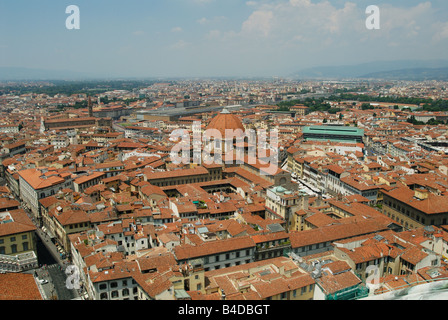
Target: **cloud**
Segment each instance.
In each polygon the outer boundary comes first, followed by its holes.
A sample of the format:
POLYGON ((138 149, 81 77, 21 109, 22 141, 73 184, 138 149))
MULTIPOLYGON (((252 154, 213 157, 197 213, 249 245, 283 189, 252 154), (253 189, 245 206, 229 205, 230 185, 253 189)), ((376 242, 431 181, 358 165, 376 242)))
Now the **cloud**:
POLYGON ((242 25, 242 34, 259 35, 263 35, 264 37, 268 36, 271 30, 272 26, 272 22, 274 15, 272 11, 255 11, 242 25))
POLYGON ((232 33, 246 39, 248 35, 255 39, 269 39, 273 41, 269 44, 290 43, 308 41, 319 47, 331 44, 340 46, 350 44, 356 47, 360 42, 375 39, 378 45, 382 41, 384 45, 391 42, 398 43, 409 43, 410 39, 415 39, 411 43, 417 45, 419 40, 427 41, 432 38, 439 41, 446 38, 447 25, 440 22, 435 32, 434 10, 430 1, 422 2, 414 6, 399 6, 391 4, 383 4, 378 6, 380 10, 380 30, 367 30, 365 22, 368 17, 365 7, 356 2, 346 1, 342 4, 337 5, 327 0, 314 1, 308 0, 270 0, 258 4, 254 1, 249 1, 245 4, 254 8, 246 20, 242 22, 240 30, 236 30, 232 33))
POLYGON ((381 28, 384 36, 393 37, 399 39, 414 37, 422 34, 425 30, 429 31, 434 22, 434 11, 430 2, 424 2, 412 7, 395 7, 389 4, 380 6, 381 12, 381 28))
POLYGON ((179 49, 183 49, 189 46, 190 44, 190 43, 183 40, 180 40, 170 46, 170 49, 174 49, 178 50, 179 49))
POLYGON ((211 21, 204 17, 202 18, 197 20, 198 23, 202 25, 204 25, 210 22, 211 21))
POLYGON ((193 0, 194 3, 199 4, 201 5, 210 3, 214 1, 215 0, 193 0))
POLYGON ((200 19, 196 20, 196 22, 202 25, 206 25, 209 24, 222 22, 227 20, 227 18, 223 16, 216 16, 210 19, 204 17, 200 19))
POLYGON ((220 32, 222 31, 216 30, 211 30, 206 34, 205 38, 209 40, 218 39, 220 39, 222 33, 220 32))
POLYGON ((141 36, 145 35, 145 32, 141 30, 137 30, 131 33, 135 36, 141 36))
POLYGON ((435 26, 436 30, 437 30, 432 39, 435 42, 440 42, 444 40, 448 39, 448 22, 444 22, 446 23, 437 23, 435 26))
POLYGON ((172 32, 177 33, 181 32, 184 30, 180 27, 173 27, 171 30, 172 32))

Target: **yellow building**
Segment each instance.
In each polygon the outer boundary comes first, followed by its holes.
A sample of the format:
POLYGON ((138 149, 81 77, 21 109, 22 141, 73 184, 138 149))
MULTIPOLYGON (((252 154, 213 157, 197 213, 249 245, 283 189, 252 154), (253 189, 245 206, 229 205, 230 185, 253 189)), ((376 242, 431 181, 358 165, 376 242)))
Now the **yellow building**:
POLYGON ((0 212, 0 271, 13 271, 18 272, 30 269, 37 266, 36 245, 36 241, 35 232, 36 228, 23 209, 0 212))
POLYGON ((173 276, 169 279, 173 284, 175 290, 196 291, 200 291, 203 295, 205 292, 205 274, 203 266, 201 260, 193 261, 188 264, 181 265, 178 272, 173 272, 173 276))

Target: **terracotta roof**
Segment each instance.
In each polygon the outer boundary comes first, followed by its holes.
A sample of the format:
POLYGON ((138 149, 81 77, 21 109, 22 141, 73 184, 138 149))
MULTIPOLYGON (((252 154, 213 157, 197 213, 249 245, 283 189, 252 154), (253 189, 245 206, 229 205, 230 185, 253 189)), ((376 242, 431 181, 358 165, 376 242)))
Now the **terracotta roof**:
POLYGON ((326 226, 315 229, 300 231, 290 231, 291 248, 296 248, 319 243, 330 242, 376 232, 388 230, 387 225, 374 221, 362 221, 352 223, 326 226))
POLYGON ((208 126, 207 125, 207 130, 214 129, 218 131, 221 135, 223 140, 226 136, 226 130, 236 130, 235 133, 241 133, 236 136, 242 136, 245 130, 245 129, 240 119, 235 115, 229 112, 224 110, 224 111, 220 113, 212 119, 208 126))
POLYGON ((27 169, 19 171, 18 173, 24 180, 30 184, 33 189, 37 190, 49 187, 63 183, 65 180, 58 175, 54 175, 48 176, 47 174, 43 174, 39 169, 31 168, 33 169, 27 169))
POLYGON ((33 275, 32 274, 18 273, 7 273, 5 274, 0 274, 0 300, 43 300, 33 275))
POLYGON ((12 210, 7 213, 2 213, 8 215, 4 217, 3 223, 0 219, 0 236, 11 235, 16 234, 33 231, 37 229, 26 213, 23 209, 18 209, 16 210, 12 210))
POLYGON ((427 199, 421 200, 414 197, 415 193, 414 191, 407 187, 399 187, 392 190, 387 191, 383 191, 384 194, 390 197, 400 201, 414 208, 427 214, 431 214, 444 213, 448 212, 448 196, 439 196, 429 192, 427 199))

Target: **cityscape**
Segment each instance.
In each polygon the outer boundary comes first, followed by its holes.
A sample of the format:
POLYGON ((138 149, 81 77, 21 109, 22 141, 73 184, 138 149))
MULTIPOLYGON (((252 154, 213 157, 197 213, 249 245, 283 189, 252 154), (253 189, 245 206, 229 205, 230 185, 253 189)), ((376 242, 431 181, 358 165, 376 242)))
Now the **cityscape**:
MULTIPOLYGON (((46 48, 32 59, 11 37, 6 29, 0 54, 0 300, 139 300, 180 301, 178 315, 199 315, 210 317, 217 310, 188 307, 193 302, 256 301, 253 305, 238 305, 236 309, 222 309, 221 315, 252 314, 268 315, 272 301, 313 300, 448 300, 448 62, 440 50, 448 45, 448 27, 439 14, 448 11, 446 3, 434 2, 389 5, 378 0, 378 6, 361 3, 314 1, 221 2, 210 0, 173 1, 184 13, 198 12, 190 18, 195 26, 225 25, 243 19, 241 32, 209 30, 208 37, 220 37, 222 47, 238 45, 241 60, 228 59, 206 71, 214 62, 211 48, 197 58, 202 45, 183 55, 182 49, 194 46, 191 40, 180 40, 160 62, 140 60, 132 47, 119 53, 113 66, 111 52, 100 63, 97 53, 108 49, 101 39, 96 47, 89 40, 79 56, 64 56, 65 50, 44 59, 46 48), (286 11, 297 7, 303 10, 332 12, 338 39, 347 14, 359 14, 353 20, 361 23, 352 32, 365 35, 380 32, 396 35, 397 29, 389 25, 390 11, 408 13, 414 20, 409 46, 431 31, 418 27, 431 18, 440 28, 433 35, 427 56, 420 55, 420 48, 397 57, 394 45, 381 59, 355 60, 351 55, 339 60, 323 60, 319 52, 312 60, 310 51, 323 49, 313 43, 304 51, 310 60, 292 65, 283 53, 269 65, 264 54, 254 58, 252 54, 259 49, 255 34, 265 38, 267 47, 279 40, 279 21, 286 11), (227 14, 237 7, 242 10, 231 19, 227 14), (247 48, 240 40, 251 35, 247 48), (73 67, 62 66, 64 59, 73 67), (109 76, 102 68, 109 65, 109 76)), ((52 0, 60 28, 68 37, 85 37, 90 27, 96 32, 104 17, 94 24, 90 11, 96 6, 80 0, 77 5, 57 5, 52 0)), ((181 20, 159 39, 174 39, 188 30, 181 20)), ((150 5, 152 9, 167 17, 166 4, 150 5)), ((6 12, 17 13, 16 5, 1 5, 6 12)), ((137 28, 142 9, 129 24, 137 28)), ((23 30, 11 27, 11 35, 22 36, 23 30)), ((37 44, 30 40, 30 49, 48 45, 44 42, 37 44)), ((133 32, 136 37, 144 37, 147 31, 133 32)), ((273 48, 266 48, 267 57, 273 48)))

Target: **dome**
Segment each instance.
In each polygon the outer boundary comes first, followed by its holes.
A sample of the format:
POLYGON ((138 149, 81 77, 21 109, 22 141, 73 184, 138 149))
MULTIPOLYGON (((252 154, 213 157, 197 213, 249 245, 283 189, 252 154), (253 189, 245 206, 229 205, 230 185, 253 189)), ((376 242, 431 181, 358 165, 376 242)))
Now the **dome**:
POLYGON ((207 128, 207 129, 214 129, 218 130, 221 134, 223 139, 225 138, 226 130, 227 129, 235 131, 237 130, 239 131, 235 132, 235 137, 241 137, 245 131, 245 129, 241 121, 237 115, 231 114, 228 110, 224 108, 222 112, 221 112, 216 116, 212 119, 207 128), (242 129, 240 131, 237 129, 242 129))

